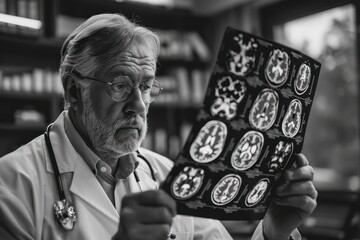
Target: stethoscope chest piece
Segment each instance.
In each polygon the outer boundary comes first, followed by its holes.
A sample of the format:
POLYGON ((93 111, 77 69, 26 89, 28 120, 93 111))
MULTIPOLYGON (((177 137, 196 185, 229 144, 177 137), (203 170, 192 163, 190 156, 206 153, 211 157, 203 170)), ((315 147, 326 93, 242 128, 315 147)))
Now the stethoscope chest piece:
POLYGON ((74 226, 74 224, 77 220, 77 213, 74 207, 65 199, 57 201, 53 204, 54 209, 54 214, 56 222, 65 230, 72 230, 74 226))

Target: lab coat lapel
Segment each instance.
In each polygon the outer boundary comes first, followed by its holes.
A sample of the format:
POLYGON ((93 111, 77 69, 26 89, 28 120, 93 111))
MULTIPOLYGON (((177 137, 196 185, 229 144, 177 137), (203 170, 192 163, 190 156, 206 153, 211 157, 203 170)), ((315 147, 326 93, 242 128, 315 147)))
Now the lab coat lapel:
POLYGON ((107 196, 105 192, 96 178, 84 161, 82 159, 77 161, 75 166, 73 178, 70 188, 70 191, 75 195, 80 198, 91 206, 95 208, 116 222, 118 222, 119 218, 119 214, 117 212, 115 208, 107 196))
MULTIPOLYGON (((64 127, 64 116, 65 112, 63 112, 54 123, 50 133, 50 137, 58 167, 61 174, 73 172, 73 177, 69 189, 75 196, 80 198, 90 206, 88 207, 93 207, 116 222, 119 222, 119 215, 96 178, 86 163, 76 151, 66 135, 64 127)), ((53 173, 51 161, 48 156, 48 154, 45 154, 46 158, 47 170, 53 173)), ((67 189, 68 189, 68 186, 63 186, 67 189)), ((45 142, 44 145, 46 149, 45 142)))

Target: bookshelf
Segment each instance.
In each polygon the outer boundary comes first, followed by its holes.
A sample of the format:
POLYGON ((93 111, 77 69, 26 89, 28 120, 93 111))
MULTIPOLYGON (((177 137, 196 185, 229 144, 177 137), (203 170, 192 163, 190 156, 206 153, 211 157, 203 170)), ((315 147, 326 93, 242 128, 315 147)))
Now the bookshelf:
POLYGON ((78 0, 74 1, 66 0, 0 0, 0 13, 29 17, 29 13, 25 13, 21 6, 29 6, 29 1, 35 1, 37 15, 30 18, 41 21, 42 27, 35 32, 24 27, 15 27, 7 24, 0 26, 0 76, 0 156, 1 156, 41 134, 48 123, 54 121, 63 108, 62 91, 61 83, 58 73, 60 51, 64 36, 57 36, 58 19, 59 15, 73 18, 84 19, 95 14, 107 12, 119 12, 147 27, 151 28, 159 34, 162 44, 157 73, 158 80, 165 89, 156 102, 149 109, 149 133, 144 144, 148 148, 174 159, 184 143, 198 109, 202 102, 208 79, 211 55, 199 31, 206 21, 201 17, 195 16, 188 10, 122 2, 89 0, 78 0))

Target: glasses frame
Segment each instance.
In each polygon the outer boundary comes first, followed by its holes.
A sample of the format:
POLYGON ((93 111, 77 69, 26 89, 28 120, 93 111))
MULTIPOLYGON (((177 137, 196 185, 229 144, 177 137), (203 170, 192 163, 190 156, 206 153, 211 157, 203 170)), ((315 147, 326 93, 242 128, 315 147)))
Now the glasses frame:
MULTIPOLYGON (((81 75, 78 71, 74 71, 73 69, 72 73, 77 77, 81 79, 88 79, 105 84, 106 84, 106 91, 109 96, 115 101, 117 102, 121 102, 125 101, 132 95, 135 88, 136 87, 137 87, 141 90, 139 87, 141 84, 128 84, 131 88, 131 90, 127 97, 121 100, 116 99, 113 95, 112 92, 111 88, 114 84, 118 84, 117 83, 111 82, 107 82, 91 77, 81 75)), ((151 85, 159 88, 159 90, 158 94, 154 97, 152 99, 150 94, 150 99, 149 101, 145 101, 141 93, 141 97, 142 101, 147 104, 153 103, 161 93, 163 90, 163 89, 160 84, 157 80, 154 80, 153 85, 151 85)))

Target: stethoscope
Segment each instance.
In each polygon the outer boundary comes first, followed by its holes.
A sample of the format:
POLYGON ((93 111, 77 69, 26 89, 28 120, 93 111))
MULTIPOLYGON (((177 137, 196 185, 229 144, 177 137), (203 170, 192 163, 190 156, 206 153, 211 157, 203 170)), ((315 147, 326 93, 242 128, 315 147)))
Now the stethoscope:
MULTIPOLYGON (((73 230, 74 225, 78 218, 76 209, 70 203, 66 198, 63 186, 61 177, 54 153, 50 139, 49 134, 50 136, 50 130, 53 124, 50 124, 47 128, 44 134, 46 144, 50 157, 55 176, 56 184, 58 191, 59 199, 61 199, 57 201, 53 204, 54 216, 56 221, 61 228, 67 231, 73 230)), ((148 166, 150 170, 152 179, 157 182, 156 174, 153 168, 147 159, 137 151, 137 157, 141 158, 148 166)), ((135 180, 136 180, 141 191, 142 189, 140 183, 140 179, 135 169, 134 174, 135 180)), ((176 235, 171 232, 168 237, 172 239, 176 239, 176 235)))
POLYGON ((74 224, 77 220, 77 213, 75 207, 73 206, 67 201, 63 187, 61 177, 56 160, 50 139, 49 135, 52 124, 50 124, 47 128, 44 134, 46 144, 50 157, 55 176, 56 183, 58 191, 59 199, 61 199, 57 201, 53 204, 54 216, 56 221, 61 228, 67 231, 73 230, 74 224))

